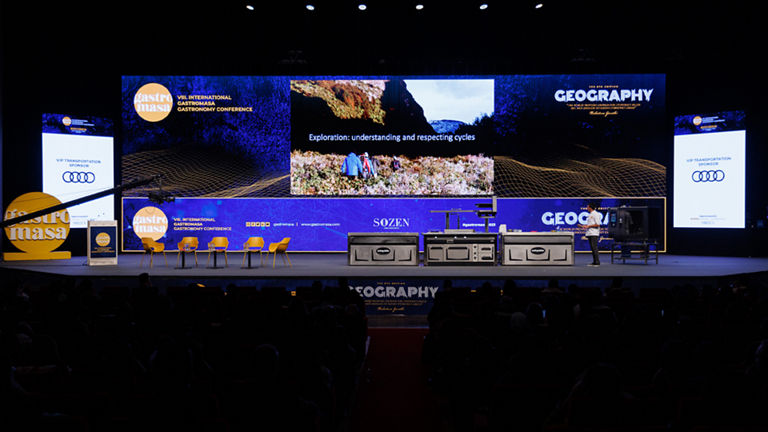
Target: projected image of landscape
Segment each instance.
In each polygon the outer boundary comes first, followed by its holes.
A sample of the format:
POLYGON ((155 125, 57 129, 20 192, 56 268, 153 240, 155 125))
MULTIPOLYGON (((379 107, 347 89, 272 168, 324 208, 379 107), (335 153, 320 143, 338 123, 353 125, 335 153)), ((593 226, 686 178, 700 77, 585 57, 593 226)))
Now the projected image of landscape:
POLYGON ((387 80, 291 80, 291 195, 487 195, 493 193, 494 161, 489 151, 493 144, 494 81, 490 79, 422 79, 413 80, 391 79, 387 80))

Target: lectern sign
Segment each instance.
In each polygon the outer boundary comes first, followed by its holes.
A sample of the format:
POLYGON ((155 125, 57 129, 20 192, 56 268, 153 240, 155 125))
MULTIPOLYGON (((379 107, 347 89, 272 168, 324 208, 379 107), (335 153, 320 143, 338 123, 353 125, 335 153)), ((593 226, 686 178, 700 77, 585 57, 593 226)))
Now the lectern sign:
POLYGON ((112 220, 110 221, 89 221, 87 230, 88 246, 88 265, 117 265, 117 221, 112 220))
MULTIPOLYGON (((71 258, 71 251, 55 251, 67 238, 70 228, 70 218, 67 210, 63 209, 6 227, 5 233, 11 243, 22 252, 6 252, 3 256, 7 261, 22 260, 67 259, 71 258)), ((61 204, 57 198, 51 195, 39 192, 31 192, 22 195, 12 201, 6 210, 4 220, 12 219, 61 204)))

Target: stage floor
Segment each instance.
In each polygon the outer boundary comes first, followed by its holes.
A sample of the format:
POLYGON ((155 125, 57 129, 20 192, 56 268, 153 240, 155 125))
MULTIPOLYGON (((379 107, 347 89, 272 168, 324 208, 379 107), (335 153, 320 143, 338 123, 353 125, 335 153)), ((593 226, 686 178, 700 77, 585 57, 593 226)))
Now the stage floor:
MULTIPOLYGON (((423 266, 348 266, 347 255, 342 253, 300 253, 290 254, 291 267, 284 265, 279 256, 273 269, 271 259, 260 267, 258 256, 253 257, 254 268, 241 268, 242 253, 229 253, 229 266, 214 269, 206 266, 206 253, 198 254, 199 266, 194 267, 194 257, 188 255, 185 269, 177 268, 177 253, 168 253, 168 267, 161 256, 155 256, 154 267, 150 270, 147 257, 141 267, 142 254, 120 254, 117 266, 86 266, 86 257, 74 257, 69 260, 0 262, 0 268, 76 277, 122 277, 135 276, 143 272, 160 277, 203 278, 246 278, 250 279, 297 278, 325 279, 342 277, 353 278, 434 278, 537 279, 564 278, 612 278, 616 277, 635 278, 696 278, 719 277, 756 273, 768 271, 768 258, 689 256, 660 254, 658 265, 651 259, 647 265, 640 260, 633 260, 626 263, 610 263, 610 254, 601 254, 601 267, 586 266, 591 260, 590 254, 577 254, 574 266, 423 266)), ((219 256, 218 265, 224 266, 223 256, 219 256)))

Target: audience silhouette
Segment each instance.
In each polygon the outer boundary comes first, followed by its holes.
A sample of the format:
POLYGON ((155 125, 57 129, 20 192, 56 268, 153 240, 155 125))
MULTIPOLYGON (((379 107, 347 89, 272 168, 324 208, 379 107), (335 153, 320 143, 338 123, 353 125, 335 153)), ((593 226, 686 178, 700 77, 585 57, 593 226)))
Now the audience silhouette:
MULTIPOLYGON (((8 272, 0 289, 0 421, 10 429, 121 430, 275 430, 346 431, 355 406, 356 391, 365 360, 368 319, 363 298, 342 278, 330 284, 317 281, 290 292, 283 286, 251 286, 232 283, 222 288, 193 283, 185 286, 157 286, 145 272, 130 286, 94 286, 91 280, 58 279, 38 285, 8 272)), ((423 342, 422 359, 431 389, 444 404, 445 422, 454 431, 669 431, 760 430, 768 427, 763 411, 768 404, 768 310, 763 281, 759 276, 662 288, 627 288, 624 280, 614 279, 605 290, 582 282, 565 286, 553 279, 540 287, 522 286, 513 280, 484 282, 473 290, 446 279, 426 318, 429 329, 423 342)))

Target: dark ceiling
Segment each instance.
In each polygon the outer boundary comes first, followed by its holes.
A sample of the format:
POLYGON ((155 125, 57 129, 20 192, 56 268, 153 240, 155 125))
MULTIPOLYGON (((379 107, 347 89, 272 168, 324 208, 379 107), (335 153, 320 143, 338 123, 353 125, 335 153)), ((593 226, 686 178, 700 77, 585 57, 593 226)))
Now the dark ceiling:
POLYGON ((424 10, 416 11, 415 0, 370 0, 366 11, 359 11, 356 2, 345 0, 317 0, 311 13, 297 0, 197 1, 162 0, 38 2, 18 0, 1 0, 0 5, 2 96, 3 189, 6 197, 19 195, 40 182, 39 164, 23 161, 40 161, 40 114, 47 112, 119 118, 121 75, 452 75, 479 74, 666 73, 669 113, 713 112, 726 109, 746 109, 754 124, 749 136, 753 164, 749 200, 763 210, 766 201, 762 165, 766 154, 763 97, 768 91, 760 65, 766 33, 760 2, 731 1, 714 4, 689 0, 610 1, 600 0, 543 1, 540 10, 529 0, 487 0, 489 7, 481 12, 476 1, 424 0, 424 10), (250 1, 255 10, 245 8, 250 1))
POLYGON ((594 0, 546 1, 538 10, 532 0, 487 0, 488 8, 480 11, 479 1, 423 0, 424 8, 416 11, 416 0, 370 0, 365 11, 360 11, 356 0, 316 0, 314 11, 307 11, 304 0, 189 2, 174 0, 111 2, 93 0, 49 3, 6 1, 2 2, 3 96, 5 107, 26 104, 31 112, 75 112, 115 115, 121 75, 432 75, 606 73, 665 73, 674 94, 669 101, 674 110, 701 109, 756 105, 765 83, 760 74, 757 44, 768 39, 756 7, 743 2, 725 2, 714 7, 692 0, 639 2, 594 0))
POLYGON ((336 0, 314 0, 315 11, 308 11, 303 0, 190 2, 141 0, 128 2, 80 1, 41 4, 33 2, 3 2, 3 26, 5 45, 10 52, 20 49, 43 67, 52 63, 86 64, 122 74, 156 73, 261 74, 292 73, 402 73, 415 74, 568 72, 575 69, 622 71, 663 71, 683 65, 726 67, 724 63, 747 64, 754 40, 764 40, 765 32, 758 27, 759 13, 741 2, 724 2, 714 7, 691 1, 542 1, 543 7, 535 9, 536 1, 488 0, 488 9, 479 10, 479 1, 423 1, 424 9, 416 10, 416 0, 370 0, 365 11, 358 10, 358 1, 336 0))

